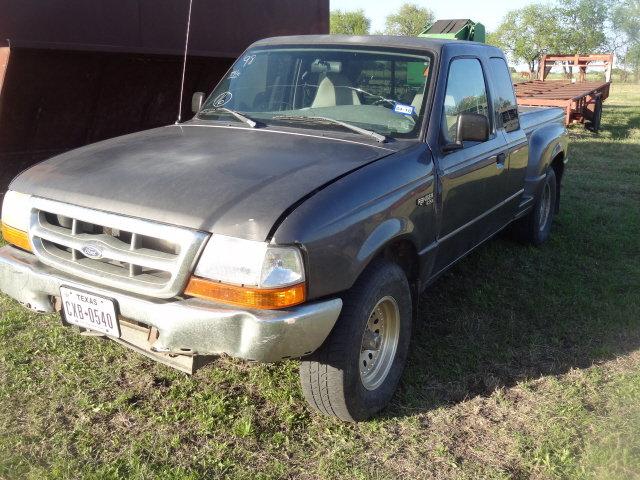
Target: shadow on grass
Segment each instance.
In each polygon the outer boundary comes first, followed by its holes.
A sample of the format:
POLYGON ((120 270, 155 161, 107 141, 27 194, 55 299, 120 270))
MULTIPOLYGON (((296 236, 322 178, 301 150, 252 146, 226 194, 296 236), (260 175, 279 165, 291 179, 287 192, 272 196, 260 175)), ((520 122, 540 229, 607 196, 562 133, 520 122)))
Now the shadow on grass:
POLYGON ((615 116, 622 120, 621 122, 613 122, 609 121, 608 125, 603 125, 602 130, 610 132, 612 140, 618 140, 628 138, 630 130, 635 129, 640 129, 640 112, 636 106, 608 105, 606 108, 609 119, 615 116))
POLYGON ((488 396, 497 389, 545 376, 562 374, 576 368, 582 369, 640 348, 640 244, 640 218, 637 202, 640 197, 640 185, 637 180, 640 169, 640 145, 627 145, 626 160, 589 158, 590 153, 617 147, 615 142, 594 141, 576 144, 572 157, 581 159, 568 169, 560 214, 556 218, 551 239, 540 248, 520 245, 502 235, 484 245, 458 264, 426 290, 419 302, 419 317, 414 327, 410 356, 399 390, 389 408, 382 412, 382 417, 404 417, 480 395, 488 396), (602 167, 602 176, 596 177, 587 173, 594 160, 602 167), (633 174, 621 179, 618 166, 633 174), (597 189, 599 199, 590 194, 597 189))

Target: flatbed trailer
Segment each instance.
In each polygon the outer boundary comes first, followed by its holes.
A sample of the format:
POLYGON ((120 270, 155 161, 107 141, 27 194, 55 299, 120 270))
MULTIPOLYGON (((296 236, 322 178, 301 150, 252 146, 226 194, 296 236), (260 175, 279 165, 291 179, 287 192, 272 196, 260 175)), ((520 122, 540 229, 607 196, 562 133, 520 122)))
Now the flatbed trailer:
POLYGON ((551 81, 534 80, 514 84, 519 105, 528 106, 551 106, 563 108, 565 112, 565 124, 578 123, 585 123, 588 128, 596 132, 599 128, 603 101, 609 96, 610 82, 579 82, 573 83, 569 81, 551 81))
POLYGON ((613 62, 613 54, 609 54, 551 55, 543 55, 540 60, 539 79, 516 84, 516 93, 519 105, 528 106, 551 106, 563 108, 565 112, 565 123, 568 125, 572 123, 584 123, 586 127, 594 131, 599 130, 602 108, 602 103, 609 95, 613 62), (547 81, 546 78, 554 66, 562 66, 572 74, 577 74, 579 81, 547 81), (605 82, 586 82, 587 68, 603 68, 605 82))

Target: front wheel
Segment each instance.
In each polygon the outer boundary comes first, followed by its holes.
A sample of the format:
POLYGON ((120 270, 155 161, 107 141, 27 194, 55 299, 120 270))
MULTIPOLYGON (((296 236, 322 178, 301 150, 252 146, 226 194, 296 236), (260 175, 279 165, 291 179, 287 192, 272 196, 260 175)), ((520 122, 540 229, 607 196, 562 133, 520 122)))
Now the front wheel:
POLYGON ((318 351, 300 362, 300 376, 303 393, 310 406, 321 413, 348 421, 365 420, 386 406, 392 398, 403 371, 408 351, 411 331, 412 309, 411 294, 408 282, 403 270, 396 264, 383 260, 378 260, 367 269, 349 292, 343 296, 344 306, 340 317, 332 332, 318 351))

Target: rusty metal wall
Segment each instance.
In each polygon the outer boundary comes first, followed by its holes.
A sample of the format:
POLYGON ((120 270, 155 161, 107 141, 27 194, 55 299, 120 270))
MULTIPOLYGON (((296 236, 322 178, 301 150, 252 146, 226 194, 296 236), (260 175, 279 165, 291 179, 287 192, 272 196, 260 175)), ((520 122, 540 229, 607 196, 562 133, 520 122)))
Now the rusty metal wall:
MULTIPOLYGON (((0 48, 0 195, 15 175, 35 162, 76 147, 115 136, 169 124, 175 121, 177 114, 187 0, 0 0, 0 38, 10 38, 12 47, 0 48)), ((253 40, 271 35, 328 32, 328 0, 194 0, 190 54, 187 69, 183 118, 190 118, 190 95, 195 91, 210 91, 238 54, 253 40)))
MULTIPOLYGON (((169 124, 176 120, 181 66, 180 57, 136 54, 111 54, 95 52, 75 52, 52 50, 11 49, 0 101, 0 164, 2 168, 0 191, 15 174, 37 161, 76 147, 115 136, 169 124)), ((230 59, 191 57, 188 63, 188 73, 185 91, 210 90, 231 63, 230 59)), ((186 97, 184 118, 189 118, 190 99, 186 97)))
MULTIPOLYGON (((189 2, 185 0, 0 0, 0 40, 9 39, 13 45, 34 48, 59 48, 69 50, 83 49, 134 53, 181 54, 184 44, 184 34, 189 2)), ((329 0, 193 0, 191 50, 194 55, 214 57, 234 57, 248 45, 257 39, 270 36, 312 33, 329 33, 329 0)))

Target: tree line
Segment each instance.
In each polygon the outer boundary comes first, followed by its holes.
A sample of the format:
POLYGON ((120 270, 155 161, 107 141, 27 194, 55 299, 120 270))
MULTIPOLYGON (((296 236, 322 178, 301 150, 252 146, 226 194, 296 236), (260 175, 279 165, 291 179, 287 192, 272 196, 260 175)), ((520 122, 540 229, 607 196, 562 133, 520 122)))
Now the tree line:
MULTIPOLYGON (((618 65, 626 67, 625 72, 634 72, 637 79, 640 75, 640 0, 556 0, 549 4, 533 4, 507 12, 497 28, 487 34, 487 42, 502 48, 514 63, 527 63, 530 73, 538 69, 538 59, 544 54, 578 54, 615 52, 618 65)), ((332 10, 330 16, 331 34, 365 35, 372 34, 417 36, 436 20, 434 14, 429 8, 406 2, 397 11, 387 15, 384 31, 371 32, 371 22, 363 10, 346 11, 332 10)))
POLYGON ((434 13, 430 9, 419 6, 413 3, 404 3, 397 11, 390 14, 386 18, 384 31, 370 32, 371 22, 362 9, 350 11, 334 10, 330 11, 330 33, 335 34, 358 35, 367 35, 372 34, 417 36, 435 21, 434 13))

